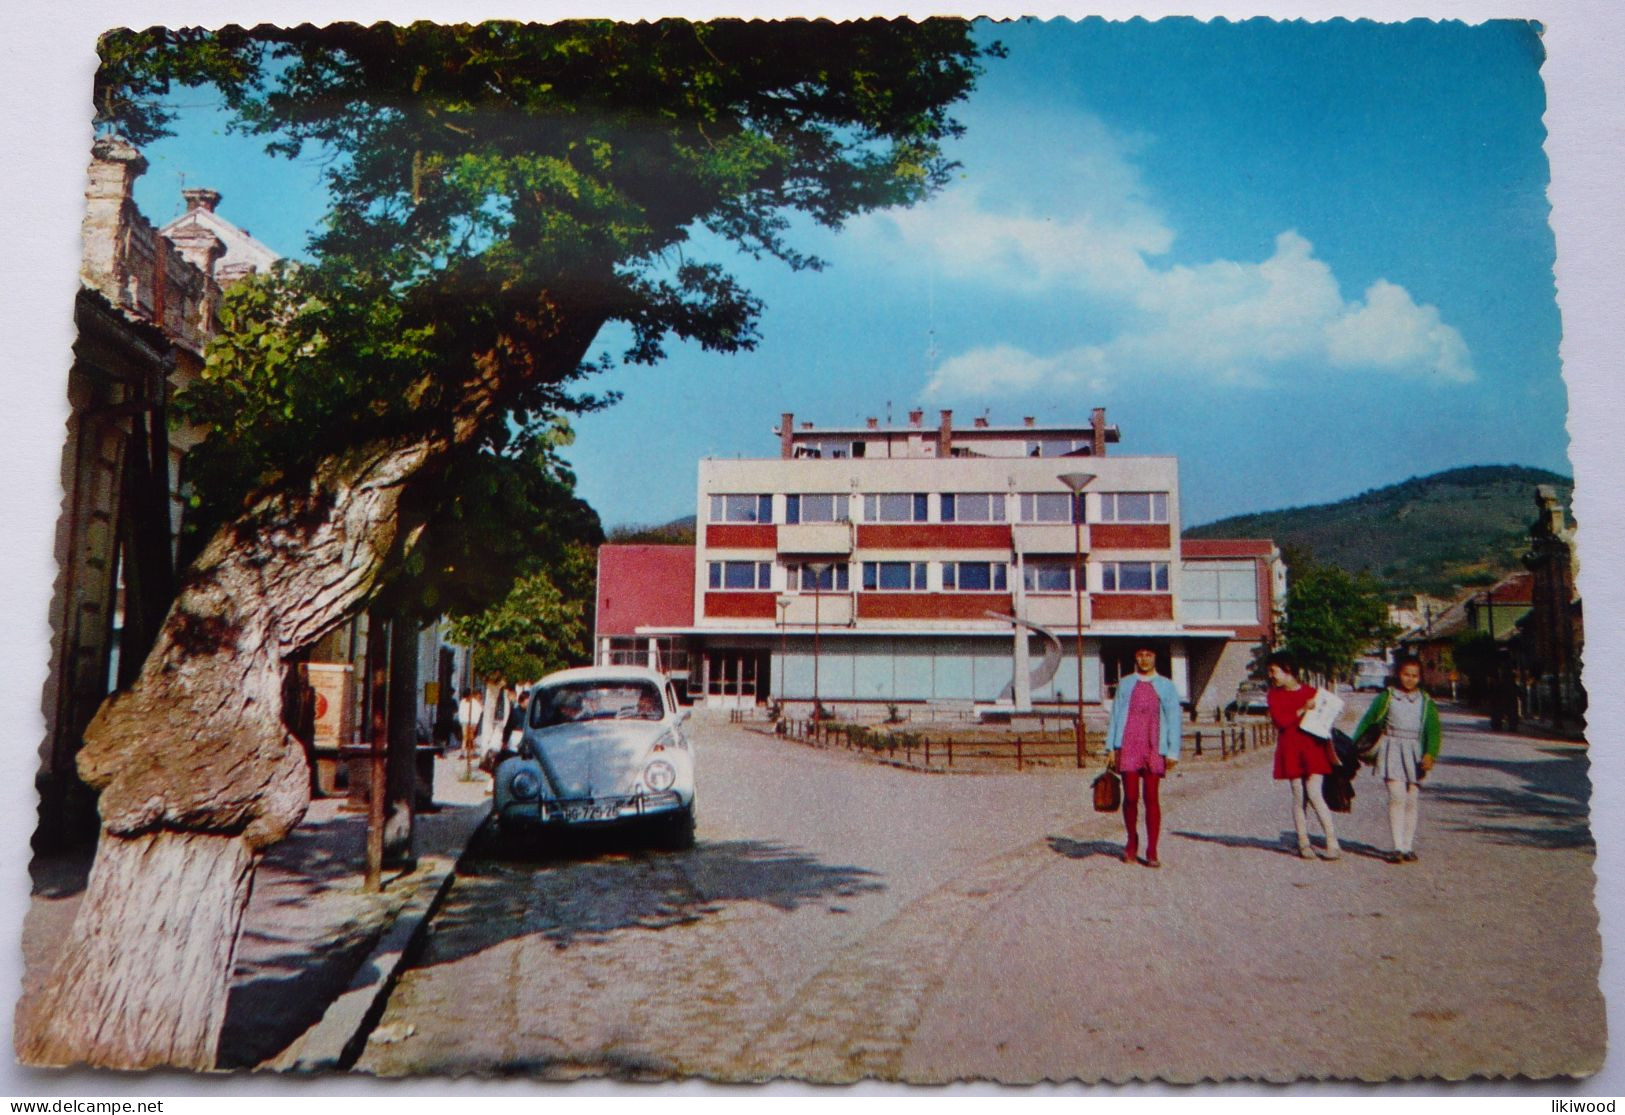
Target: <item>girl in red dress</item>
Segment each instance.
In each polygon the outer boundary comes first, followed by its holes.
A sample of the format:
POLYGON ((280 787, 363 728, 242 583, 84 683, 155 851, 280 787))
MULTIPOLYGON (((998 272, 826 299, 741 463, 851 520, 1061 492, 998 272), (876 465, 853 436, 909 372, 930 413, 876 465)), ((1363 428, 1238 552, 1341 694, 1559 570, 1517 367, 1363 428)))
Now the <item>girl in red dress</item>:
POLYGON ((1274 779, 1288 781, 1292 800, 1292 812, 1300 856, 1305 859, 1316 859, 1308 833, 1305 802, 1312 807, 1324 831, 1326 842, 1325 859, 1340 859, 1340 850, 1330 810, 1323 797, 1322 787, 1325 776, 1331 773, 1334 765, 1330 742, 1313 737, 1301 729, 1300 722, 1313 701, 1317 691, 1299 680, 1297 662, 1288 652, 1276 652, 1268 659, 1271 687, 1267 698, 1270 717, 1278 733, 1274 764, 1274 779))

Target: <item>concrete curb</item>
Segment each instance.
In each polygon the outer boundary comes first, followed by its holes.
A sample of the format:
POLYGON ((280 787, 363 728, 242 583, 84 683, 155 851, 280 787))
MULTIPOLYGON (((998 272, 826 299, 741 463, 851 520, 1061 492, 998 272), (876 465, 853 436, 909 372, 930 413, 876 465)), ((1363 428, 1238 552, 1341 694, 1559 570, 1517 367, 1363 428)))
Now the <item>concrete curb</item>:
POLYGON ((398 979, 405 962, 420 939, 429 920, 439 908, 465 856, 489 823, 487 819, 472 830, 460 851, 443 865, 435 865, 417 884, 416 890, 386 927, 368 956, 364 959, 346 990, 327 1008, 319 1021, 267 1067, 297 1073, 316 1073, 348 1070, 358 1059, 398 979))

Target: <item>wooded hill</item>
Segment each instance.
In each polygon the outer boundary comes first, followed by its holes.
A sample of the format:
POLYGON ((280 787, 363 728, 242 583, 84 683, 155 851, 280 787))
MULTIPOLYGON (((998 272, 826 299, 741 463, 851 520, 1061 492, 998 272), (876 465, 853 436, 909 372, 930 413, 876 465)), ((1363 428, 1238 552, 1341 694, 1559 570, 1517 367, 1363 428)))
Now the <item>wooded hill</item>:
POLYGON ((1534 488, 1544 483, 1556 487, 1568 508, 1573 486, 1571 478, 1545 470, 1519 466, 1471 466, 1411 479, 1333 503, 1236 516, 1185 530, 1185 538, 1271 538, 1279 545, 1303 548, 1318 562, 1335 564, 1351 572, 1369 571, 1395 597, 1417 592, 1449 598, 1470 587, 1486 585, 1522 567, 1519 560, 1529 545, 1528 529, 1535 516, 1534 488))

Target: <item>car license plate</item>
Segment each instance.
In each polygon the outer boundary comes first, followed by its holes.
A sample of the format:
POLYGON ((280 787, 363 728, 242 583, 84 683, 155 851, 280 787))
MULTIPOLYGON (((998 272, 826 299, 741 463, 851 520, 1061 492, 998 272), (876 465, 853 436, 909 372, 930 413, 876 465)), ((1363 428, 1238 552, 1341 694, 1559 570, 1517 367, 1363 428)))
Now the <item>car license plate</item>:
POLYGON ((619 817, 622 806, 617 802, 596 803, 565 806, 562 811, 563 820, 568 823, 602 820, 610 820, 619 817))

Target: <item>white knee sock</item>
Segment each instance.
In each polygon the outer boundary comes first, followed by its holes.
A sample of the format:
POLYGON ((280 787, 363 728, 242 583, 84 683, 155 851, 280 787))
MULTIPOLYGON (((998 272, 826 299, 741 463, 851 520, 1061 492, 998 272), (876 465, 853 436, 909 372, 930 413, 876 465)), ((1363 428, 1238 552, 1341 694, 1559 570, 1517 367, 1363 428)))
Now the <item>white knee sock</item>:
POLYGON ((1292 797, 1292 813, 1299 849, 1309 846, 1309 840, 1304 799, 1304 785, 1302 779, 1289 779, 1286 783, 1292 797))
POLYGON ((1328 853, 1335 854, 1340 850, 1330 809, 1324 799, 1323 792, 1324 776, 1316 774, 1307 778, 1307 796, 1322 827, 1326 840, 1328 853))
POLYGON ((1404 834, 1404 850, 1408 852, 1413 851, 1419 813, 1420 786, 1412 784, 1408 787, 1405 796, 1403 836, 1404 834))
POLYGON ((1409 842, 1406 829, 1407 787, 1403 779, 1387 780, 1389 799, 1388 807, 1391 835, 1395 851, 1402 852, 1409 851, 1409 842))

